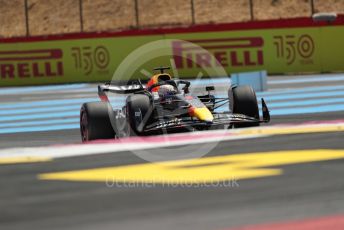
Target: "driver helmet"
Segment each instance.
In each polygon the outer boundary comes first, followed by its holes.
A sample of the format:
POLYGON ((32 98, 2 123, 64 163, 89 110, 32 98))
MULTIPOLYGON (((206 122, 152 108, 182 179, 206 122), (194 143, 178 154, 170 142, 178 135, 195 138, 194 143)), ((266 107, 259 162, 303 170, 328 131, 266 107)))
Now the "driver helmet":
POLYGON ((174 95, 178 92, 177 91, 174 86, 170 85, 162 85, 159 87, 158 94, 160 98, 165 98, 169 96, 174 95))

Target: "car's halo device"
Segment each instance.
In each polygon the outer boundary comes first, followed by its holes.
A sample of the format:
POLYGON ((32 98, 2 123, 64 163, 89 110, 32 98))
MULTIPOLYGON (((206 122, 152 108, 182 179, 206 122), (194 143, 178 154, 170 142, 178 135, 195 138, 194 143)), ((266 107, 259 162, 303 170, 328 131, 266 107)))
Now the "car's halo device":
POLYGON ((98 86, 98 94, 101 100, 100 102, 84 103, 81 108, 80 121, 81 136, 83 141, 88 141, 98 139, 102 139, 119 138, 129 136, 139 136, 177 132, 185 132, 201 130, 218 129, 238 128, 259 126, 262 122, 266 123, 270 121, 270 116, 269 111, 264 99, 261 99, 262 107, 262 117, 260 117, 256 95, 251 86, 239 86, 229 87, 228 93, 228 97, 218 97, 213 94, 215 86, 206 86, 205 91, 202 95, 194 95, 189 93, 190 82, 185 80, 175 80, 164 70, 171 69, 168 67, 158 67, 153 70, 161 71, 152 77, 145 86, 138 80, 126 85, 116 85, 108 83, 98 86), (124 105, 120 109, 112 107, 108 97, 108 93, 123 94, 127 95, 124 105), (180 85, 183 86, 180 91, 180 85), (222 108, 220 113, 219 108, 222 108))

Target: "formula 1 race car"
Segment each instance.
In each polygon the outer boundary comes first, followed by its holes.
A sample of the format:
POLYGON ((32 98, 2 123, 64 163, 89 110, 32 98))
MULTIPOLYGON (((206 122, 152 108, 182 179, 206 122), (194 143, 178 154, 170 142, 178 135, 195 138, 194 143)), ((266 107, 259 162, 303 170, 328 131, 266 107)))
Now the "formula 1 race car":
POLYGON ((211 93, 215 90, 214 86, 208 86, 204 89, 208 92, 202 95, 193 95, 189 93, 190 82, 185 80, 173 80, 171 76, 163 71, 170 67, 161 67, 153 69, 161 72, 153 76, 144 87, 140 80, 124 86, 112 85, 108 83, 98 86, 98 92, 101 102, 96 102, 84 103, 81 108, 80 117, 80 129, 83 142, 99 139, 105 139, 118 138, 130 136, 142 136, 146 135, 216 129, 237 128, 259 126, 260 123, 270 121, 270 114, 264 99, 262 99, 262 112, 263 116, 260 120, 257 100, 254 90, 249 86, 231 86, 228 92, 228 97, 223 97, 219 98, 211 93), (119 94, 131 94, 126 97, 125 105, 120 109, 113 109, 109 101, 107 92, 119 94), (228 105, 228 111, 224 112, 216 112, 217 108, 228 105))

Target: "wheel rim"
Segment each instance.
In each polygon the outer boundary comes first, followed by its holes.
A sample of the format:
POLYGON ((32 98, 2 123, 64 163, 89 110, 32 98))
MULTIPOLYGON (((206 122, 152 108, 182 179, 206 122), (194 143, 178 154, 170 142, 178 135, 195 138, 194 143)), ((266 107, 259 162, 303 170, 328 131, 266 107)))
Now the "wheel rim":
POLYGON ((88 124, 87 120, 87 116, 85 112, 83 112, 81 116, 81 129, 82 141, 88 141, 88 130, 87 125, 88 127, 87 123, 88 124))

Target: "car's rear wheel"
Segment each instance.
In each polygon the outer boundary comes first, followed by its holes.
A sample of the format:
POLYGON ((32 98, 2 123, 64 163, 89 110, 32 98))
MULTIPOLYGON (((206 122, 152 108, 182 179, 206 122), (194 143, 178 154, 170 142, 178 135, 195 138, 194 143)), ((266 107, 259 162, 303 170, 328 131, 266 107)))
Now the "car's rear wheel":
POLYGON ((83 142, 99 139, 111 139, 115 137, 115 133, 113 128, 111 124, 109 113, 113 112, 110 104, 105 102, 91 102, 89 103, 84 103, 81 108, 80 115, 80 125, 81 137, 83 142))
MULTIPOLYGON (((259 121, 259 113, 257 100, 255 92, 252 88, 251 86, 239 86, 232 89, 233 97, 233 113, 237 114, 241 114, 258 119, 259 121)), ((259 126, 259 122, 246 122, 244 123, 238 123, 234 124, 234 127, 238 128, 259 126)))
POLYGON ((127 97, 126 106, 127 117, 127 121, 129 124, 129 136, 133 136, 142 135, 143 133, 143 127, 149 122, 151 113, 151 103, 149 97, 146 95, 141 94, 137 94, 135 95, 131 95, 127 97))

